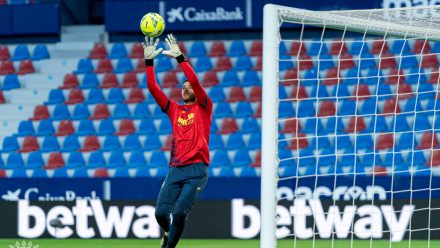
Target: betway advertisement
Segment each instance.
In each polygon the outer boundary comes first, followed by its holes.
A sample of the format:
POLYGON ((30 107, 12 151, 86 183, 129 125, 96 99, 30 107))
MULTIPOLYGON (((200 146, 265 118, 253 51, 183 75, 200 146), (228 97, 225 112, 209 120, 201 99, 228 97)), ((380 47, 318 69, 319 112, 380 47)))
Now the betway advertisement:
MULTIPOLYGON (((281 238, 289 236, 304 239, 318 238, 323 239, 348 239, 352 237, 358 239, 389 239, 396 242, 409 238, 409 230, 413 230, 411 234, 411 239, 427 239, 429 234, 431 239, 440 239, 440 232, 434 230, 440 229, 440 201, 436 200, 430 202, 423 200, 363 201, 338 201, 311 199, 302 198, 291 201, 280 202, 277 208, 277 235, 281 238)), ((44 202, 21 200, 17 202, 1 202, 0 207, 0 215, 3 223, 0 232, 0 238, 159 238, 161 234, 160 229, 155 220, 154 213, 155 209, 153 202, 131 201, 102 201, 98 199, 86 200, 82 199, 71 202, 44 202), (52 220, 58 220, 60 224, 54 227, 52 220)), ((200 201, 196 203, 183 236, 189 238, 230 238, 245 239, 258 238, 260 233, 260 210, 258 201, 248 201, 239 198, 226 201, 200 201)))

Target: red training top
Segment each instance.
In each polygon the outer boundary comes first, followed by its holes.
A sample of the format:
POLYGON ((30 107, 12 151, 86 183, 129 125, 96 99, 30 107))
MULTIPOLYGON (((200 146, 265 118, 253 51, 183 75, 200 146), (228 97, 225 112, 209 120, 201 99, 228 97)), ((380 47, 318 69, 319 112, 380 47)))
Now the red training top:
POLYGON ((196 75, 191 66, 188 62, 184 61, 180 65, 195 94, 196 100, 196 104, 186 105, 181 105, 169 99, 159 87, 156 80, 153 66, 147 66, 146 71, 148 88, 154 98, 162 110, 169 116, 172 127, 173 139, 169 167, 188 165, 199 162, 203 162, 208 165, 210 164, 209 151, 209 138, 213 106, 212 102, 201 85, 196 75))

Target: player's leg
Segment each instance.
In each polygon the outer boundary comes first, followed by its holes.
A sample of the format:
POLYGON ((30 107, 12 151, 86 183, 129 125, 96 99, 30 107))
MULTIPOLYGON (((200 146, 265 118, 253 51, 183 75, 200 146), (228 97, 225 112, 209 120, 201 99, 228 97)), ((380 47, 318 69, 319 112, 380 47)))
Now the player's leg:
POLYGON ((181 168, 186 175, 191 175, 184 183, 179 197, 176 202, 172 213, 173 219, 170 229, 169 233, 168 248, 174 248, 177 244, 179 240, 184 229, 187 218, 198 195, 204 188, 207 182, 208 178, 207 167, 203 163, 195 164, 181 168))

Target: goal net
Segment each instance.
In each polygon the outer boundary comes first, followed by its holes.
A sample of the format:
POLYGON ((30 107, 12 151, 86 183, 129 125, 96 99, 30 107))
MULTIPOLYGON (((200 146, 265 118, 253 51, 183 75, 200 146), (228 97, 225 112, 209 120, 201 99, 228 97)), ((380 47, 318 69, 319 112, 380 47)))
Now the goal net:
POLYGON ((358 247, 396 247, 394 242, 400 242, 399 247, 440 247, 440 155, 439 144, 440 136, 439 68, 440 38, 440 7, 434 6, 409 8, 342 11, 312 11, 267 4, 264 9, 263 43, 262 165, 261 216, 261 248, 275 248, 280 239, 286 239, 290 247, 324 247, 358 247))

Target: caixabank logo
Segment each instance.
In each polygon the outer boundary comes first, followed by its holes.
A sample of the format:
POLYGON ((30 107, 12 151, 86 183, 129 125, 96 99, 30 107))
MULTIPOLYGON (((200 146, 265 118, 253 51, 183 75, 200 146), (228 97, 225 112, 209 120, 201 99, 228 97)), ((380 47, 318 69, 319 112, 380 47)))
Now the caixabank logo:
POLYGON ((180 7, 171 8, 167 13, 168 18, 167 19, 167 23, 182 22, 194 22, 217 21, 240 21, 244 20, 244 12, 240 7, 236 7, 232 10, 228 10, 223 7, 217 7, 212 10, 199 9, 195 7, 184 7, 180 6, 180 7))

